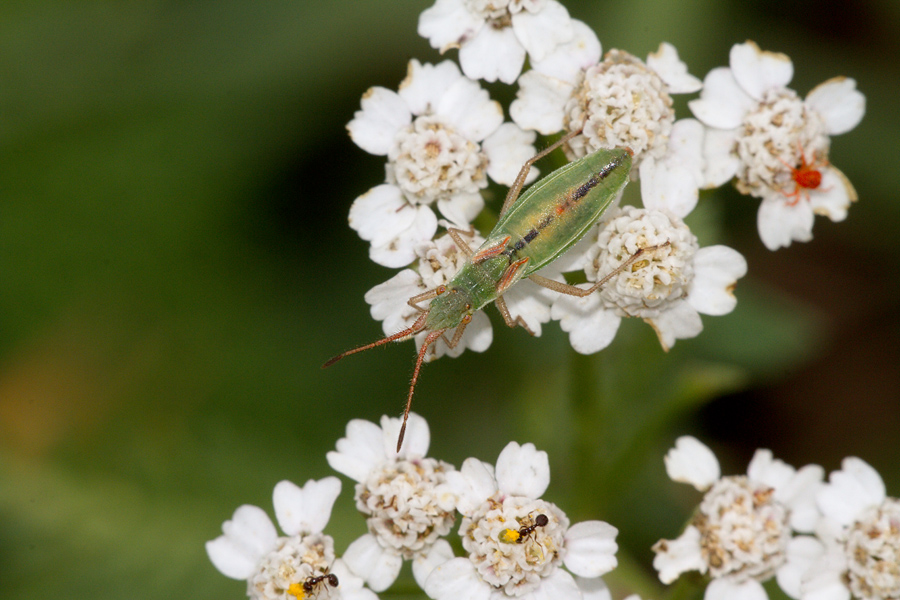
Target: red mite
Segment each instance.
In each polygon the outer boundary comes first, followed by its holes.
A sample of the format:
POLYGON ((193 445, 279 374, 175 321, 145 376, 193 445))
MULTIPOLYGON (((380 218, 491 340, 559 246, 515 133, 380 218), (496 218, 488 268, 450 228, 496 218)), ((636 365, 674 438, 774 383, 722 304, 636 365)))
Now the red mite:
POLYGON ((794 167, 783 160, 781 161, 790 169, 792 179, 795 183, 795 187, 794 191, 790 193, 783 191, 784 195, 791 199, 788 204, 795 205, 804 196, 809 200, 809 190, 819 189, 822 181, 822 175, 821 168, 827 165, 827 160, 819 162, 814 152, 812 162, 807 163, 805 154, 801 146, 800 151, 800 158, 801 164, 799 168, 794 167))

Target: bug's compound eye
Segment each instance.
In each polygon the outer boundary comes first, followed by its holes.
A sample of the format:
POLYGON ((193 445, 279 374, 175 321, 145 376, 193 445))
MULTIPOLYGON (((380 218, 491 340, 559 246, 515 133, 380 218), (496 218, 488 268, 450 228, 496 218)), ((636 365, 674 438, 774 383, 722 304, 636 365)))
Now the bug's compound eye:
POLYGON ((445 285, 440 285, 436 288, 435 289, 435 293, 438 295, 444 294, 447 290, 447 289, 445 285))
POLYGON ((461 323, 464 324, 468 324, 472 319, 472 315, 470 314, 466 314, 462 319, 461 323))

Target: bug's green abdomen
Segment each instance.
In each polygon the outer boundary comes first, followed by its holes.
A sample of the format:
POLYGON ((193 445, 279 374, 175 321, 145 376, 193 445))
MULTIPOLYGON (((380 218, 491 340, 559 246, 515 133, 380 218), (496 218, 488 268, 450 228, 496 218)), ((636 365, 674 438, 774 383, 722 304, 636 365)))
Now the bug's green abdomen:
POLYGON ((503 254, 512 262, 526 257, 531 258, 520 276, 524 277, 550 263, 582 237, 590 226, 596 222, 626 184, 631 166, 631 157, 626 149, 598 150, 555 171, 530 187, 498 222, 483 247, 487 247, 508 235, 510 239, 503 254))

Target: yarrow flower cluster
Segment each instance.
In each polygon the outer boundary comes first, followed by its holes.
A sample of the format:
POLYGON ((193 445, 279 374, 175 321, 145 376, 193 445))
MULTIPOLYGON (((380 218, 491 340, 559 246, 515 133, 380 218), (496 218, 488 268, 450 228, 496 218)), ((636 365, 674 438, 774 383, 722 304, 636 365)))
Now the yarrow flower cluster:
MULTIPOLYGON (((353 140, 366 151, 387 157, 386 181, 357 198, 350 210, 350 224, 370 246, 370 258, 380 265, 405 269, 366 294, 373 318, 382 322, 386 337, 407 330, 424 351, 423 360, 489 348, 494 334, 479 301, 457 332, 430 336, 434 329, 419 321, 443 286, 449 286, 464 265, 503 254, 512 270, 489 274, 506 324, 523 326, 535 336, 549 320, 559 321, 577 352, 594 353, 611 344, 623 317, 639 317, 654 329, 664 350, 703 331, 700 314, 723 316, 736 308, 735 286, 748 269, 742 255, 724 245, 701 248, 685 220, 699 202, 700 192, 733 181, 739 191, 762 199, 757 226, 763 243, 772 250, 810 239, 814 214, 842 221, 857 195, 848 179, 829 162, 830 137, 853 129, 865 113, 865 100, 852 79, 837 76, 801 98, 788 87, 794 67, 786 55, 760 50, 752 41, 733 46, 728 67, 715 68, 702 80, 691 73, 672 44, 664 42, 644 59, 617 48, 603 53, 601 42, 587 24, 572 18, 557 0, 439 0, 421 14, 418 32, 443 53, 458 48, 461 69, 448 59, 436 65, 410 61, 408 74, 397 92, 373 87, 363 96, 362 108, 347 126, 353 140), (546 241, 541 232, 551 217, 517 215, 524 229, 497 229, 504 248, 481 245, 496 242, 486 230, 474 230, 472 222, 488 223, 496 213, 485 216, 483 193, 491 181, 518 189, 538 176, 535 166, 517 183, 517 173, 534 153, 536 135, 565 136, 562 148, 569 161, 581 160, 602 149, 627 148, 631 156, 630 180, 638 183, 643 207, 617 206, 617 196, 601 214, 596 228, 572 220, 573 235, 584 243, 546 241), (516 99, 509 105, 510 122, 504 122, 504 111, 476 81, 517 84, 516 99), (688 103, 696 118, 677 118, 672 96, 700 93, 688 103), (535 261, 549 252, 556 258, 535 274, 523 259, 535 261), (589 283, 590 295, 565 284, 565 273, 589 283), (425 295, 414 307, 408 300, 425 295)), ((586 183, 572 179, 573 190, 586 183)))
POLYGON ((720 476, 718 461, 709 449, 693 437, 681 437, 665 458, 667 472, 673 480, 692 484, 705 495, 687 528, 677 540, 660 540, 652 549, 657 553, 653 563, 663 584, 672 582, 685 572, 695 570, 710 577, 704 599, 715 600, 738 597, 748 600, 766 600, 767 595, 761 584, 774 576, 780 588, 790 597, 802 600, 883 600, 900 598, 900 501, 886 496, 885 486, 878 472, 859 458, 845 458, 842 469, 831 474, 826 484, 822 467, 812 464, 797 470, 774 458, 769 450, 757 450, 745 476, 720 476))
POLYGON ((401 421, 383 416, 380 426, 363 420, 349 421, 345 436, 327 456, 330 466, 356 481, 355 497, 357 509, 365 517, 368 532, 350 544, 341 558, 336 558, 333 540, 323 532, 340 489, 340 481, 333 477, 308 482, 302 489, 285 480, 276 486, 274 496, 276 516, 287 536, 279 537, 262 508, 244 505, 223 526, 224 535, 207 543, 207 551, 215 567, 230 578, 246 579, 249 598, 271 600, 338 599, 371 600, 394 583, 404 560, 411 560, 415 580, 434 600, 454 598, 554 597, 560 600, 595 598, 607 588, 599 577, 616 567, 616 528, 602 521, 588 521, 571 525, 566 513, 556 505, 540 498, 550 483, 548 455, 529 444, 509 443, 499 456, 496 466, 469 457, 458 471, 446 462, 426 457, 431 433, 424 419, 411 412, 403 450, 394 450, 401 421), (445 538, 451 531, 458 513, 463 516, 459 530, 464 556, 457 557, 445 538))

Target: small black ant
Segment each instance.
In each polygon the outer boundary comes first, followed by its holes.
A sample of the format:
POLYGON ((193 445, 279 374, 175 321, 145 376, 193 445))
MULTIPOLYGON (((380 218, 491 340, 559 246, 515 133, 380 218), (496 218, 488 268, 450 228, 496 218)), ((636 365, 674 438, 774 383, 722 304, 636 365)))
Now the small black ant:
POLYGON ((302 585, 304 591, 307 596, 311 596, 316 586, 326 583, 337 589, 339 582, 338 577, 332 573, 327 573, 320 576, 314 577, 311 576, 306 579, 302 585))

